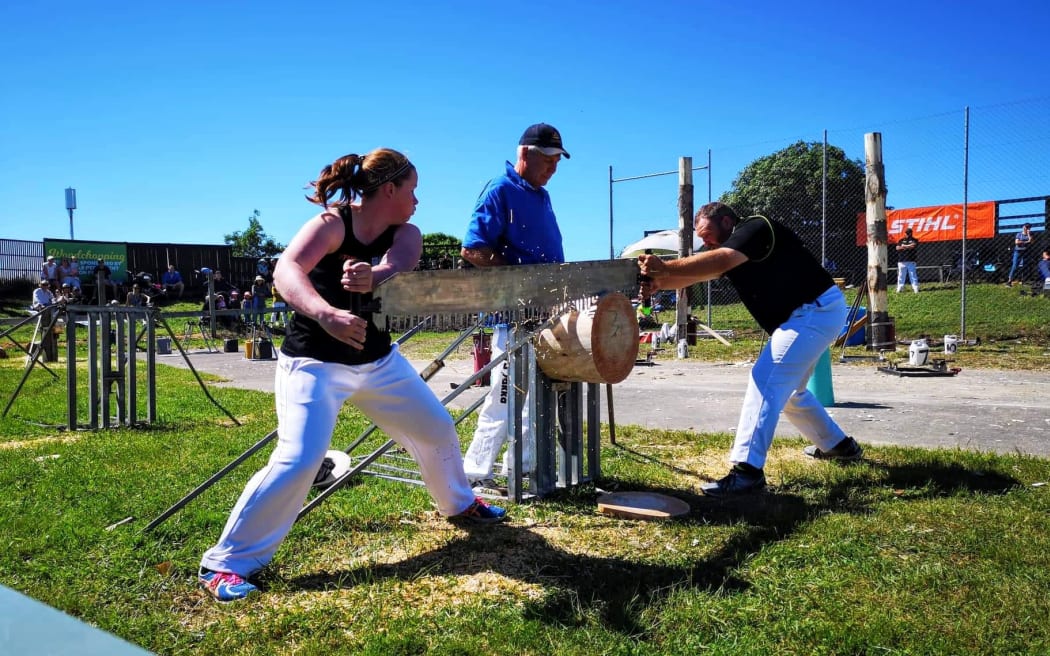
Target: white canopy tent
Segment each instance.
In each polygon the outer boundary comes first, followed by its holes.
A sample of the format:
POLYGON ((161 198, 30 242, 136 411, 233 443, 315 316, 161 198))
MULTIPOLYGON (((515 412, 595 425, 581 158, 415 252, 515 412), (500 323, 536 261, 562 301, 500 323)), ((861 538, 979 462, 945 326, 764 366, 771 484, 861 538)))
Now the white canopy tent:
MULTIPOLYGON (((679 234, 677 230, 665 230, 651 233, 640 240, 624 248, 620 254, 619 258, 634 258, 648 250, 657 255, 677 255, 679 251, 679 234)), ((692 252, 696 252, 703 246, 694 233, 693 237, 692 252)))

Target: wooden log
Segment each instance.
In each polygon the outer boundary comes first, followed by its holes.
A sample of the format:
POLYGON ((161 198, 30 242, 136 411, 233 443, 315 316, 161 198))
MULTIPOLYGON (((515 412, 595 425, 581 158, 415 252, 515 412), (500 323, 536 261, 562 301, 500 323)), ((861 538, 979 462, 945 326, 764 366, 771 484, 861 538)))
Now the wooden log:
POLYGON ((552 379, 564 381, 613 384, 623 381, 633 368, 639 349, 639 327, 634 309, 625 295, 615 293, 602 296, 595 305, 582 311, 572 310, 562 315, 554 325, 540 332, 535 339, 537 363, 543 372, 552 379))
POLYGON ((882 134, 876 132, 865 134, 865 164, 866 168, 865 187, 868 264, 867 269, 867 279, 872 337, 871 349, 879 351, 895 349, 895 330, 893 318, 888 314, 887 283, 887 232, 885 172, 882 155, 882 134))

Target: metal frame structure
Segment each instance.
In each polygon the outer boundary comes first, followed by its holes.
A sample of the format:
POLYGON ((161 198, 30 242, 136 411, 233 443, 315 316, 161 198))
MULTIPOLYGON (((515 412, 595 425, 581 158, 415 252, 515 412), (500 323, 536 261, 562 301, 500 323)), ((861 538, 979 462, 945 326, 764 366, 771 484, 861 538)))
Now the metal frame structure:
MULTIPOLYGON (((446 405, 507 360, 509 365, 509 378, 513 391, 509 421, 512 437, 508 446, 512 475, 508 477, 507 499, 519 503, 528 498, 544 496, 556 490, 594 480, 600 475, 600 385, 554 381, 543 374, 537 365, 531 337, 544 327, 546 323, 537 328, 527 329, 516 324, 512 327, 507 350, 470 375, 440 401, 446 405), (520 419, 526 402, 530 404, 530 429, 536 437, 536 471, 528 489, 524 489, 524 480, 518 463, 522 462, 523 426, 520 419), (584 435, 584 417, 588 422, 584 435)), ((397 444, 390 439, 368 453, 353 458, 351 468, 309 500, 299 512, 299 520, 360 474, 369 475, 410 484, 423 485, 417 466, 409 457, 390 452, 397 444)), ((273 430, 150 522, 143 530, 151 531, 236 468, 277 436, 277 430, 273 430)), ((424 380, 430 380, 445 364, 445 359, 478 330, 483 329, 486 315, 480 315, 476 324, 461 332, 444 351, 419 373, 424 380)), ((372 423, 343 450, 351 455, 379 428, 372 423)), ((484 402, 482 396, 455 420, 458 425, 484 402)), ((422 329, 428 321, 423 321, 396 340, 401 344, 422 329)))
POLYGON ((221 410, 236 426, 241 423, 212 396, 162 313, 153 307, 73 305, 55 305, 35 313, 16 323, 0 335, 12 339, 19 348, 26 353, 26 367, 2 414, 6 417, 35 365, 41 366, 56 379, 60 377, 39 358, 43 351, 43 339, 27 348, 11 338, 9 334, 31 321, 38 321, 34 336, 52 331, 64 318, 66 335, 66 426, 68 430, 108 428, 122 425, 133 427, 154 422, 157 418, 156 395, 156 331, 158 322, 163 326, 209 400, 221 410), (89 418, 83 424, 79 418, 77 355, 77 327, 87 329, 87 374, 89 418), (144 422, 139 415, 139 367, 138 350, 144 337, 146 416, 144 422), (115 406, 111 406, 111 398, 115 396, 115 406))

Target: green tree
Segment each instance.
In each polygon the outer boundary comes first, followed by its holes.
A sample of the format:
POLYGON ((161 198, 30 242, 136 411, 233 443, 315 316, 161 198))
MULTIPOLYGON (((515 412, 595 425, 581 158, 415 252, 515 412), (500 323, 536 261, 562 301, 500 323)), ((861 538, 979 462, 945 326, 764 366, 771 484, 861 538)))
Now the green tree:
MULTIPOLYGON (((756 160, 746 167, 734 181, 732 189, 721 196, 720 200, 730 205, 742 216, 760 214, 779 221, 795 230, 819 259, 822 245, 822 174, 823 144, 819 142, 800 142, 756 160)), ((826 236, 827 258, 842 266, 853 263, 858 253, 855 238, 856 215, 865 210, 864 170, 862 161, 848 159, 842 149, 829 145, 827 149, 827 215, 826 236)))
POLYGON ((279 254, 284 250, 284 246, 266 234, 259 219, 261 214, 257 209, 248 217, 249 223, 248 228, 242 232, 236 232, 224 235, 224 243, 232 247, 234 256, 261 258, 270 258, 279 254))
POLYGON ((428 233, 423 235, 423 252, 421 256, 420 269, 452 268, 459 257, 462 243, 459 238, 443 233, 428 233))

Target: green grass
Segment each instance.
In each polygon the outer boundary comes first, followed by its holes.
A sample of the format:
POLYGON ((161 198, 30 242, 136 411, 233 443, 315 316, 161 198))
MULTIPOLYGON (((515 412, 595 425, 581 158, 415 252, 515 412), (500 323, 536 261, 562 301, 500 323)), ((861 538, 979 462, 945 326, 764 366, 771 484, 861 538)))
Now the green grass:
MULTIPOLYGON (((511 508, 513 520, 505 525, 465 531, 436 516, 424 489, 367 477, 340 492, 298 524, 258 581, 265 594, 238 606, 218 606, 196 588, 194 574, 200 555, 215 539, 246 479, 269 456, 266 448, 153 531, 142 532, 147 523, 273 428, 276 421, 270 394, 216 387, 211 393, 243 423, 237 427, 206 399, 188 371, 161 366, 158 423, 147 429, 66 432, 47 427, 64 419, 65 385, 35 369, 8 415, 0 423, 0 582, 157 653, 168 654, 966 654, 1050 653, 1050 496, 1041 482, 1050 481, 1050 461, 1031 457, 867 446, 868 460, 845 467, 801 458, 801 441, 777 440, 767 468, 771 493, 741 501, 715 502, 699 495, 699 484, 723 473, 730 437, 619 426, 616 446, 603 441, 601 489, 649 490, 672 494, 691 503, 690 515, 667 523, 618 520, 596 513, 594 484, 511 508)), ((333 441, 348 445, 368 422, 347 406, 333 441)), ((22 373, 21 358, 0 361, 0 389, 13 390, 22 373)), ((472 432, 472 418, 460 426, 464 443, 472 432)))
MULTIPOLYGON (((730 436, 618 427, 616 446, 603 440, 601 489, 662 491, 690 502, 691 514, 672 522, 634 522, 597 514, 595 484, 511 508, 511 523, 467 531, 438 518, 424 489, 367 477, 341 491, 299 523, 258 580, 265 594, 238 606, 218 606, 196 588, 194 573, 201 553, 213 543, 247 477, 266 460, 265 448, 149 534, 142 527, 272 429, 276 422, 270 394, 213 386, 210 393, 242 423, 238 427, 207 400, 188 370, 158 367, 158 422, 146 429, 67 432, 53 427, 65 421, 64 364, 57 365, 58 379, 33 369, 0 430, 0 582, 159 654, 1019 654, 1050 653, 1050 485, 1050 461, 1033 457, 868 446, 865 462, 844 466, 801 458, 801 441, 777 440, 767 470, 771 493, 744 500, 717 503, 698 494, 700 483, 723 474, 730 436)), ((1046 299, 1018 297, 1016 288, 976 288, 1013 323, 988 321, 979 346, 960 349, 960 364, 1046 370, 1046 299)), ((931 288, 920 294, 889 295, 899 334, 958 332, 939 322, 958 293, 931 288)), ((741 327, 731 349, 702 339, 691 355, 717 361, 754 357, 762 343, 741 307, 719 308, 741 327)), ((430 359, 447 347, 451 334, 422 333, 405 345, 408 357, 430 359)), ((0 400, 5 403, 23 376, 22 357, 0 360, 0 400)), ((349 444, 368 423, 348 406, 333 437, 336 447, 349 444)), ((474 428, 472 417, 459 427, 465 445, 474 428)), ((454 357, 468 357, 468 343, 454 357)))

